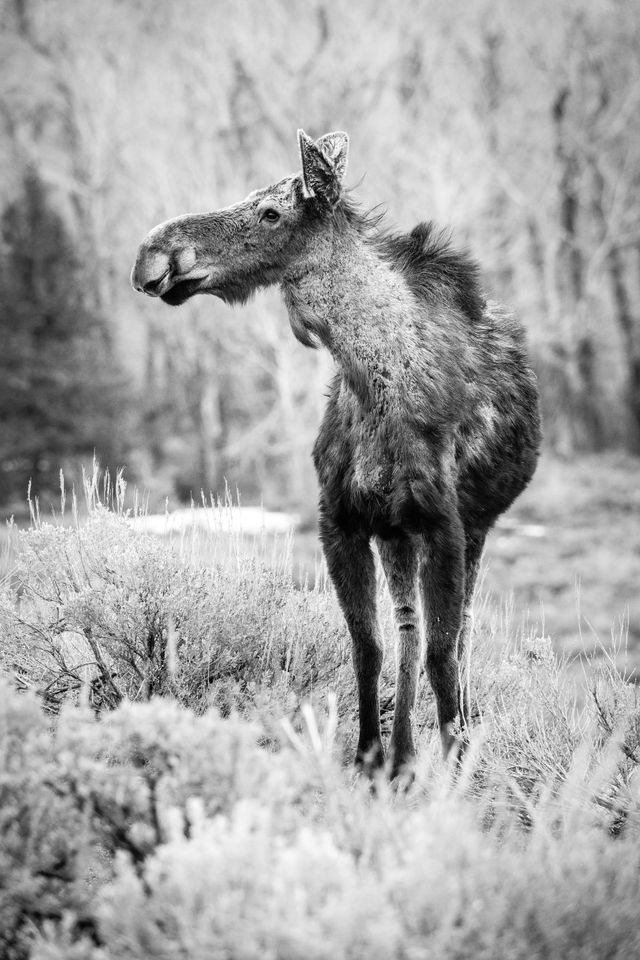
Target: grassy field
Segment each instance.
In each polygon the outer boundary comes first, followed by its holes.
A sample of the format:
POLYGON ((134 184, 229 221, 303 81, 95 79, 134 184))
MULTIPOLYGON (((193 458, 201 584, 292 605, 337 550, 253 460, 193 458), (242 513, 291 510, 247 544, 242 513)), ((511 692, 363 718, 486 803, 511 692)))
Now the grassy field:
MULTIPOLYGON (((513 631, 549 636, 557 654, 572 661, 612 654, 620 669, 634 675, 640 673, 640 460, 624 455, 581 457, 572 462, 543 457, 533 482, 491 533, 487 543, 478 591, 494 610, 509 618, 513 631)), ((295 582, 312 584, 324 575, 321 547, 314 527, 297 532, 290 545, 291 565, 295 582)), ((228 543, 223 535, 216 544, 204 536, 191 541, 191 550, 199 551, 203 564, 231 551, 250 555, 256 548, 253 536, 228 543)), ((0 531, 0 576, 9 573, 14 562, 13 540, 6 527, 0 531)), ((258 548, 263 558, 277 566, 283 557, 283 538, 267 538, 258 548)), ((25 510, 17 525, 22 530, 30 523, 25 510)), ((173 537, 173 544, 180 549, 181 537, 173 537)))
POLYGON ((593 457, 576 463, 543 461, 535 479, 508 516, 524 524, 540 525, 544 532, 534 537, 500 526, 488 544, 486 587, 497 597, 513 590, 515 608, 551 635, 556 649, 570 656, 612 645, 620 647, 619 662, 623 663, 624 646, 628 646, 629 668, 640 669, 640 461, 626 457, 593 457))
MULTIPOLYGON (((588 561, 603 545, 614 554, 616 532, 632 538, 633 463, 584 466, 580 488, 568 491, 566 465, 556 465, 521 502, 514 524, 496 531, 487 578, 513 578, 513 608, 480 592, 471 658, 473 730, 462 767, 445 766, 441 761, 431 691, 423 683, 414 717, 420 745, 413 783, 367 783, 351 767, 357 717, 348 638, 334 596, 321 580, 306 588, 296 581, 291 543, 188 535, 174 542, 137 533, 116 504, 110 510, 92 488, 83 522, 39 522, 16 536, 0 596, 0 954, 3 960, 227 960, 359 960, 364 957, 382 960, 513 960, 629 958, 640 954, 640 696, 605 655, 587 665, 581 694, 554 652, 549 625, 522 627, 518 606, 532 603, 525 571, 541 571, 535 590, 548 589, 553 564, 580 564, 596 585, 599 568, 608 574, 601 597, 625 597, 626 580, 588 561)), ((394 651, 388 643, 381 685, 384 733, 388 736, 393 704, 394 651)), ((392 633, 390 604, 383 596, 381 613, 386 634, 392 633)), ((632 548, 621 568, 627 576, 638 556, 632 548)), ((560 582, 568 603, 573 588, 560 582)))

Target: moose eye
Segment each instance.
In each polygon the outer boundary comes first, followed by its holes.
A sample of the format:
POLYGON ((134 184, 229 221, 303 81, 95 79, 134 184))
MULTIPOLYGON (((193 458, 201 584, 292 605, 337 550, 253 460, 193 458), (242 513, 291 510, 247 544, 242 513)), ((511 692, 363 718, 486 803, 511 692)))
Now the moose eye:
POLYGON ((267 208, 261 212, 260 217, 260 221, 266 221, 270 223, 275 223, 280 219, 280 215, 278 211, 272 208, 267 208))

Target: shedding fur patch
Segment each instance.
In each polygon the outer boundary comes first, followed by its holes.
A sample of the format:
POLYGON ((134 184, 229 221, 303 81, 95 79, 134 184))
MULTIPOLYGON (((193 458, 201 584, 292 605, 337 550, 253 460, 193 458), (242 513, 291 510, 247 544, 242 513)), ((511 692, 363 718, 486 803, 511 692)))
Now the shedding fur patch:
POLYGON ((329 348, 331 340, 330 329, 327 319, 314 313, 302 297, 297 295, 292 285, 283 285, 283 294, 292 330, 297 340, 305 346, 315 349, 321 344, 329 348))
POLYGON ((420 223, 410 233, 402 234, 383 231, 381 225, 385 214, 377 210, 363 211, 349 197, 342 197, 337 214, 360 233, 365 241, 371 244, 381 258, 402 274, 413 293, 420 300, 442 304, 443 300, 450 302, 474 322, 480 323, 487 305, 481 288, 479 267, 467 252, 454 250, 449 232, 440 228, 433 222, 420 223))

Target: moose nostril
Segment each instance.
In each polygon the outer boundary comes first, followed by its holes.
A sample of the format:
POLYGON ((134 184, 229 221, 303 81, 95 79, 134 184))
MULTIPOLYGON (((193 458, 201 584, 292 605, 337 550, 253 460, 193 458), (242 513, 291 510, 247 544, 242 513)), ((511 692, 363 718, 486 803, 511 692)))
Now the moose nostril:
POLYGON ((155 294, 160 288, 169 274, 168 269, 162 276, 154 280, 151 280, 145 283, 142 288, 143 292, 151 294, 155 294))

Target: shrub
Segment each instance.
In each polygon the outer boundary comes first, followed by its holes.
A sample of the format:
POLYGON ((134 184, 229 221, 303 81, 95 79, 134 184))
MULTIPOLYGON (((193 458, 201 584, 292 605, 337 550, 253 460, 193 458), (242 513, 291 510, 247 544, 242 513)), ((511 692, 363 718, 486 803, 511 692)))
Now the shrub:
MULTIPOLYGON (((511 628, 483 610, 470 652, 475 721, 464 763, 454 771, 441 765, 432 699, 427 688, 420 694, 415 720, 423 735, 414 784, 397 792, 380 780, 372 792, 339 763, 351 741, 356 699, 344 628, 330 592, 295 589, 285 569, 254 556, 217 557, 205 569, 195 552, 137 534, 128 519, 95 504, 86 525, 36 523, 19 543, 21 593, 6 584, 0 606, 4 664, 23 693, 0 686, 0 956, 9 960, 97 960, 157 958, 389 958, 589 958, 634 956, 640 948, 637 904, 640 891, 640 712, 636 691, 610 668, 593 676, 588 704, 578 710, 564 671, 544 638, 513 639, 511 628)), ((392 707, 392 656, 386 656, 382 687, 386 723, 392 707)), ((389 601, 381 599, 386 636, 391 636, 389 601)))
POLYGON ((315 807, 320 783, 289 749, 272 755, 258 745, 261 729, 237 718, 222 719, 213 709, 200 718, 171 701, 158 699, 146 704, 124 704, 99 722, 85 709, 66 707, 52 730, 32 694, 18 695, 3 682, 0 692, 0 956, 13 960, 27 955, 27 946, 35 930, 44 930, 48 920, 58 929, 72 916, 74 937, 89 928, 95 935, 96 915, 91 906, 97 890, 112 877, 114 857, 123 852, 135 871, 141 871, 148 857, 171 837, 177 821, 188 836, 198 818, 229 814, 238 803, 267 799, 272 814, 283 825, 315 807))
POLYGON ((0 955, 8 960, 25 956, 30 933, 48 920, 60 922, 69 911, 79 926, 87 919, 90 877, 98 879, 102 865, 91 853, 91 832, 83 805, 60 785, 56 750, 45 719, 34 697, 14 695, 4 682, 0 689, 0 955))
POLYGON ((66 525, 40 522, 18 536, 18 559, 14 577, 20 591, 6 589, 0 600, 0 626, 5 638, 2 661, 28 685, 35 687, 49 708, 56 711, 67 698, 77 702, 84 691, 94 709, 114 708, 125 699, 145 700, 156 694, 170 694, 200 711, 213 702, 226 712, 273 705, 277 715, 290 708, 303 696, 313 696, 314 689, 351 674, 346 634, 333 599, 321 591, 295 590, 290 574, 251 557, 233 565, 218 563, 207 569, 165 541, 137 533, 128 519, 97 504, 84 524, 66 525))

